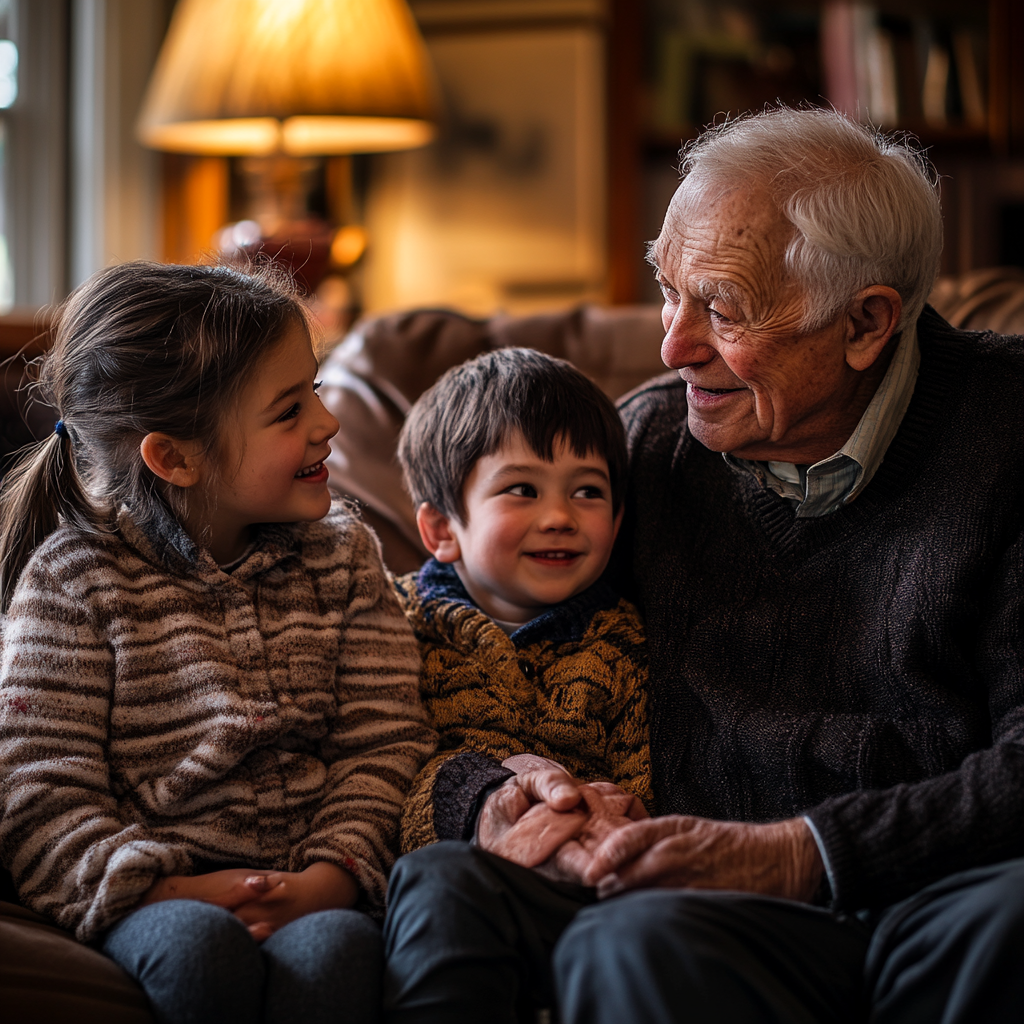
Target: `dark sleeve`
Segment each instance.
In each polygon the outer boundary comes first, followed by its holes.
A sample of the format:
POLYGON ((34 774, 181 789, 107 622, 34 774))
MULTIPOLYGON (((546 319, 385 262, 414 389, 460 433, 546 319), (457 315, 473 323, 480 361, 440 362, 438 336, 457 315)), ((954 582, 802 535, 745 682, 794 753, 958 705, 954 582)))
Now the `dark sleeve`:
POLYGON ((493 759, 475 752, 464 752, 448 758, 437 772, 434 788, 434 825, 438 840, 471 840, 475 832, 476 820, 487 797, 495 789, 515 774, 493 759))
POLYGON ((831 869, 835 909, 848 910, 891 904, 952 873, 1024 855, 1024 656, 1021 651, 1024 614, 1024 540, 1018 538, 1003 558, 999 575, 991 584, 978 662, 987 683, 993 744, 966 757, 957 770, 919 782, 878 790, 861 790, 833 798, 806 812, 820 836, 831 869))
POLYGON ((403 809, 401 827, 401 851, 406 853, 441 840, 452 839, 472 839, 478 813, 490 791, 515 773, 502 767, 499 759, 475 751, 462 749, 456 752, 447 751, 432 758, 422 770, 413 785, 403 809))

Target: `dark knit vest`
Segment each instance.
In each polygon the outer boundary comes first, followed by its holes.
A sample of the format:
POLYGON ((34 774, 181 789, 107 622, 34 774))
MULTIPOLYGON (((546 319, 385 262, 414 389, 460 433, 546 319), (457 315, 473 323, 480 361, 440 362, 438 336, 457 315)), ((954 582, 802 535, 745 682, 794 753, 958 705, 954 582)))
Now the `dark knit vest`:
POLYGON ((824 517, 798 519, 788 503, 691 438, 686 428, 685 385, 677 378, 660 378, 626 400, 623 410, 631 445, 631 475, 621 550, 635 580, 631 593, 646 618, 650 657, 651 756, 660 812, 764 822, 807 813, 821 835, 833 872, 837 907, 886 905, 955 870, 1024 854, 1024 694, 1021 609, 1024 440, 1024 341, 955 331, 928 308, 918 325, 922 364, 910 407, 873 480, 852 504, 824 517))

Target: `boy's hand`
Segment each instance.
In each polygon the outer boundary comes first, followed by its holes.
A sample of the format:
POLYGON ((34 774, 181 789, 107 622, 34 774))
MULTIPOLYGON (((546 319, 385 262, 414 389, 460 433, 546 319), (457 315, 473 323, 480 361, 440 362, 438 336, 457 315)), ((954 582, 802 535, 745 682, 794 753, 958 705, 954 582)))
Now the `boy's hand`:
POLYGON ((209 903, 234 911, 246 903, 262 896, 267 890, 266 874, 247 868, 221 870, 193 876, 166 876, 156 881, 139 904, 143 906, 170 899, 191 899, 209 903))
POLYGON ((327 862, 316 862, 301 872, 271 872, 251 878, 255 887, 264 889, 255 898, 239 906, 235 914, 245 924, 256 941, 261 943, 278 929, 291 921, 320 910, 352 907, 358 897, 358 886, 352 875, 342 868, 327 862))

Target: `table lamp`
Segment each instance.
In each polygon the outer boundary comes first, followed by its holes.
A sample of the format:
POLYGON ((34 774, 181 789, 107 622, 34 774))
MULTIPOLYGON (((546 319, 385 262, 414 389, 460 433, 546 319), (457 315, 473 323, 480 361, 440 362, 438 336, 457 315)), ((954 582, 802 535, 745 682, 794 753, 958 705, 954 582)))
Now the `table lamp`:
MULTIPOLYGON (((434 138, 434 85, 424 44, 404 0, 179 0, 150 81, 137 124, 138 139, 149 147, 178 153, 246 157, 241 170, 250 180, 250 196, 262 198, 260 208, 251 218, 258 222, 264 251, 273 251, 268 239, 296 247, 297 264, 304 264, 303 285, 315 287, 317 249, 324 248, 325 222, 318 227, 305 213, 305 193, 316 158, 332 155, 389 151, 423 146, 434 138)), ((358 256, 358 239, 352 233, 332 236, 337 264, 358 256)))

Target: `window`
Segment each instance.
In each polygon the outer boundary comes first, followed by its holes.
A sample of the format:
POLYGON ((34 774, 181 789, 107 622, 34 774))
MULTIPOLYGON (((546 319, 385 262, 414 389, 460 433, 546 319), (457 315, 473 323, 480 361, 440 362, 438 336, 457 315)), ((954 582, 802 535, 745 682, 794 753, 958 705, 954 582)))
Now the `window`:
POLYGON ((10 0, 0 0, 0 315, 8 313, 14 304, 14 284, 7 237, 7 112, 16 100, 18 92, 18 51, 16 43, 10 39, 10 0))
POLYGON ((60 300, 65 293, 66 271, 66 128, 68 41, 68 0, 0 0, 0 232, 7 259, 0 258, 0 302, 7 307, 38 307, 60 300))

